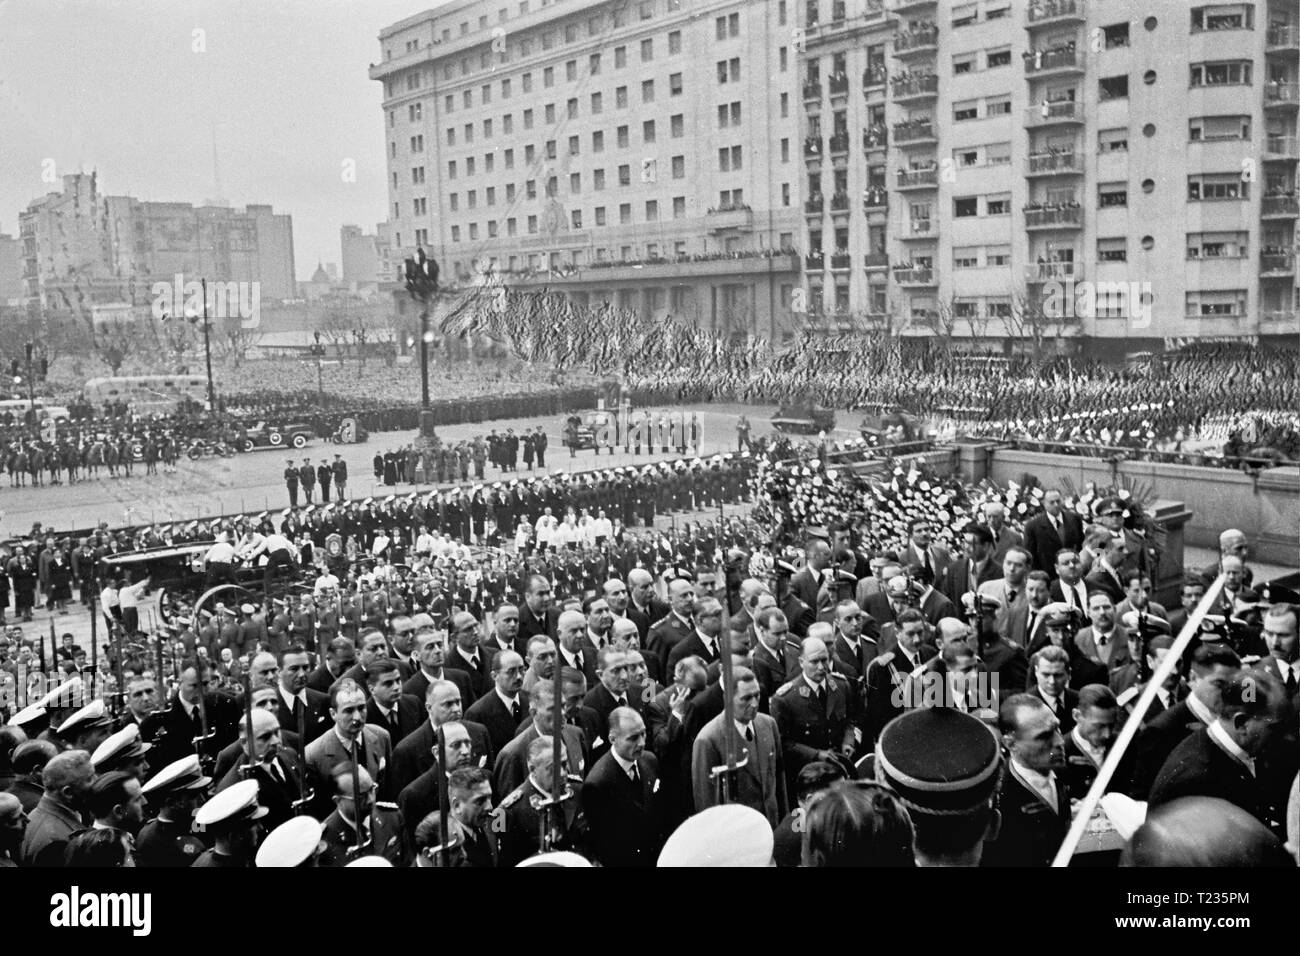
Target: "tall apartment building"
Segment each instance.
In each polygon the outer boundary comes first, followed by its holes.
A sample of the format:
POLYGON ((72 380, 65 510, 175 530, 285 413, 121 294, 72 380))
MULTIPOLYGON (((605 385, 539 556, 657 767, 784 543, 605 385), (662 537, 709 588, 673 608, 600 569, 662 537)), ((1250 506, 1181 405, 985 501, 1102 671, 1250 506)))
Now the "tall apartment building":
POLYGON ((807 0, 797 9, 804 36, 799 62, 807 291, 813 324, 826 329, 879 328, 902 334, 1025 338, 1036 333, 1069 337, 1093 353, 1114 354, 1185 338, 1290 338, 1300 333, 1295 257, 1298 83, 1300 14, 1294 0, 1201 4, 1178 0, 1150 0, 1140 5, 1091 0, 807 0))
POLYGON ((376 283, 397 281, 399 263, 395 263, 391 257, 389 232, 387 224, 379 224, 374 234, 366 235, 359 226, 348 224, 342 226, 340 231, 341 255, 341 278, 346 283, 376 283))
POLYGON ((296 295, 291 216, 274 213, 271 206, 251 204, 244 209, 139 200, 133 197, 103 195, 94 173, 64 175, 62 189, 32 201, 20 216, 20 236, 23 242, 23 275, 26 297, 54 310, 87 311, 92 305, 123 304, 138 306, 150 304, 153 281, 172 281, 177 272, 189 279, 259 282, 262 300, 289 299, 296 295))
POLYGON ((471 279, 476 269, 489 263, 513 285, 547 285, 582 303, 611 302, 648 316, 669 313, 720 333, 781 338, 801 320, 793 292, 800 281, 799 122, 795 2, 729 0, 475 0, 454 3, 405 19, 381 31, 382 62, 371 66, 369 77, 382 82, 393 244, 408 255, 417 244, 429 250, 448 278, 471 279))

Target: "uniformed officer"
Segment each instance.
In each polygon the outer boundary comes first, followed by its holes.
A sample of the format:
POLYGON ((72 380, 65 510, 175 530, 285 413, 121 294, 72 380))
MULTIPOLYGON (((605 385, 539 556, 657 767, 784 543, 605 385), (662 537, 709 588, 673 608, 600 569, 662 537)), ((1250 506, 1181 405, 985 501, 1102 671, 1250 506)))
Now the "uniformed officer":
POLYGON ((202 774, 197 754, 191 754, 166 766, 144 784, 141 791, 152 807, 159 808, 158 815, 142 827, 136 838, 135 861, 141 867, 189 867, 206 850, 205 843, 190 832, 194 809, 204 798, 212 779, 202 774))
MULTIPOLYGON (((554 748, 553 737, 541 735, 529 744, 527 757, 529 770, 528 779, 504 798, 493 815, 492 827, 497 836, 499 866, 512 867, 542 850, 542 802, 550 800, 553 787, 553 768, 554 748)), ((568 798, 561 804, 563 811, 563 825, 552 826, 551 850, 582 850, 586 842, 586 823, 579 802, 580 776, 569 774, 569 759, 567 747, 561 747, 561 765, 567 784, 568 798)))
POLYGON ((76 711, 58 726, 55 732, 62 743, 69 748, 78 749, 94 752, 112 732, 113 721, 106 713, 104 699, 98 698, 76 711))
POLYGON ((325 868, 342 867, 357 856, 365 854, 382 856, 395 866, 408 866, 413 856, 401 812, 394 803, 374 801, 374 783, 366 767, 356 768, 348 761, 332 770, 336 792, 333 798, 336 808, 324 821, 321 838, 325 845, 318 859, 318 866, 325 868))
POLYGON ((731 867, 764 868, 772 865, 774 838, 771 826, 763 814, 745 805, 734 803, 709 807, 685 820, 667 840, 658 858, 658 867, 731 867))
POLYGON ((142 781, 146 779, 149 766, 146 756, 152 745, 140 739, 139 723, 132 722, 127 724, 120 730, 106 738, 94 751, 91 758, 96 773, 100 775, 119 770, 127 772, 142 781))
POLYGON ((646 650, 659 658, 659 674, 669 674, 668 659, 673 647, 691 637, 695 632, 694 620, 695 590, 690 580, 679 578, 671 581, 668 586, 670 613, 651 625, 646 638, 646 650))
POLYGON ((292 508, 296 508, 298 504, 299 482, 299 473, 292 460, 287 460, 283 475, 288 493, 290 506, 292 508))
POLYGON ((314 867, 321 847, 323 824, 310 816, 300 815, 287 820, 271 831, 258 849, 255 858, 255 865, 260 868, 277 868, 314 867))
POLYGON ((865 677, 866 709, 864 724, 864 733, 868 743, 875 741, 882 729, 891 720, 905 711, 911 689, 908 682, 919 678, 930 660, 938 654, 935 647, 925 641, 925 618, 916 608, 907 608, 897 616, 896 647, 879 655, 868 665, 865 677))
POLYGON ((260 839, 262 827, 259 822, 269 811, 258 804, 258 783, 254 778, 237 782, 209 799, 194 813, 194 828, 196 832, 211 834, 214 846, 199 856, 190 866, 198 868, 241 868, 252 866, 254 851, 260 839))
POLYGON ((778 723, 786 767, 788 792, 796 792, 797 775, 804 765, 815 760, 832 761, 836 755, 850 761, 857 747, 856 723, 860 720, 848 679, 832 672, 829 651, 821 639, 814 637, 802 640, 799 658, 801 674, 776 690, 770 703, 771 714, 778 723))

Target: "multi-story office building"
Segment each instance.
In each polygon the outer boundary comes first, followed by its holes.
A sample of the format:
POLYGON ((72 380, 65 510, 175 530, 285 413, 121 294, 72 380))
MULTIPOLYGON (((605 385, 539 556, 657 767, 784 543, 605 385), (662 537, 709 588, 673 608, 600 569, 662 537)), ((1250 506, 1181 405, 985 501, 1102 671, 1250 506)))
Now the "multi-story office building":
POLYGON ((476 0, 449 3, 381 30, 382 61, 370 67, 370 77, 382 82, 393 245, 406 254, 421 245, 439 262, 446 278, 467 281, 487 263, 513 284, 561 288, 579 303, 611 302, 648 316, 669 313, 720 333, 781 338, 801 319, 795 289, 801 281, 797 249, 802 232, 795 2, 728 0, 476 0))
POLYGON ((804 173, 805 260, 811 322, 827 329, 886 328, 897 333, 997 339, 1065 336, 1095 352, 1115 353, 1185 338, 1295 337, 1300 330, 1295 263, 1299 18, 1294 0, 1205 4, 1160 0, 1137 5, 1088 0, 805 0, 797 10, 804 35, 799 62, 804 173))

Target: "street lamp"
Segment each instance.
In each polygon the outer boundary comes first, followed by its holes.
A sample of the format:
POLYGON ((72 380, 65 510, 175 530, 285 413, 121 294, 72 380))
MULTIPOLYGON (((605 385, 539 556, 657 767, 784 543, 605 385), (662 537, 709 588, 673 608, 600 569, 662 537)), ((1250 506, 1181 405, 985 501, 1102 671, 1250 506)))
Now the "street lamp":
POLYGON ((437 295, 439 270, 435 261, 427 257, 422 247, 417 247, 416 257, 404 259, 404 276, 406 289, 413 299, 420 303, 420 354, 422 397, 420 424, 421 435, 427 438, 434 438, 433 416, 431 410, 428 377, 428 346, 432 336, 428 327, 430 305, 437 295))
POLYGON ((202 323, 205 355, 207 382, 207 394, 210 414, 215 414, 217 410, 210 343, 210 326, 208 314, 208 304, 206 277, 201 280, 202 296, 202 313, 197 313, 191 308, 187 308, 186 313, 187 318, 192 324, 201 319, 202 323))

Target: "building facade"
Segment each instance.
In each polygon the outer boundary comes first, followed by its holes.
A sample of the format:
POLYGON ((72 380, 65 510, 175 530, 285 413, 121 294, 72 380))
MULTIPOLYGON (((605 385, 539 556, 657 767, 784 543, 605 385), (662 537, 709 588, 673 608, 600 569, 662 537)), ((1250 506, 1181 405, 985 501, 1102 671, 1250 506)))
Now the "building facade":
POLYGON ((23 243, 23 277, 26 297, 54 310, 90 312, 95 305, 120 304, 143 306, 150 303, 152 282, 171 281, 180 273, 188 280, 259 282, 261 298, 270 301, 293 298, 296 294, 291 216, 274 213, 270 205, 249 205, 244 209, 139 200, 130 196, 106 196, 99 189, 95 173, 63 176, 63 190, 34 200, 20 216, 20 237, 23 243))
POLYGON ((729 0, 554 0, 480 0, 451 3, 381 30, 382 62, 371 66, 370 78, 382 82, 393 250, 405 256, 421 245, 439 262, 446 280, 468 282, 482 269, 494 269, 516 285, 548 285, 587 305, 608 302, 650 316, 670 314, 722 334, 783 339, 802 323, 798 245, 804 228, 799 193, 796 15, 794 3, 729 0))
POLYGON ((1299 13, 1293 0, 1208 4, 1155 0, 1136 6, 1092 0, 804 0, 799 7, 805 270, 811 324, 828 330, 877 329, 904 335, 935 335, 1116 353, 1191 339, 1295 340, 1300 331, 1295 263, 1299 13))

